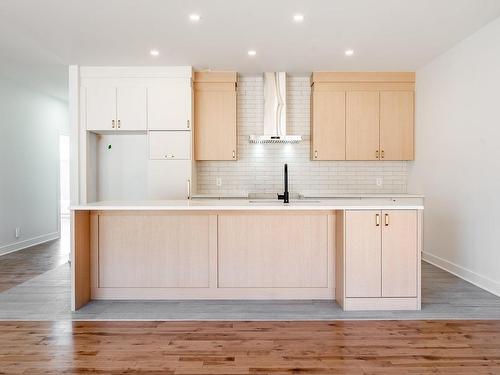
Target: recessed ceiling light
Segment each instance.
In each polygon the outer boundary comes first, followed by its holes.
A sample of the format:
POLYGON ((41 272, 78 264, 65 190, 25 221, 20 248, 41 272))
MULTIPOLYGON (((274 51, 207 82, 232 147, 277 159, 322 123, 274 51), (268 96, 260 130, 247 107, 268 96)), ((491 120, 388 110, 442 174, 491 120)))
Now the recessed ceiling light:
POLYGON ((345 55, 348 56, 352 56, 354 54, 354 50, 350 49, 349 49, 345 51, 345 55))
POLYGON ((301 14, 296 14, 293 16, 293 20, 296 22, 302 22, 304 20, 304 16, 301 14))
POLYGON ((159 56, 159 51, 155 49, 154 49, 150 51, 150 55, 155 57, 158 56, 159 56))
POLYGON ((198 14, 190 14, 189 17, 190 20, 194 22, 196 22, 200 20, 201 18, 202 17, 198 14))
POLYGON ((256 51, 254 50, 249 50, 248 53, 249 56, 255 56, 256 55, 256 51))

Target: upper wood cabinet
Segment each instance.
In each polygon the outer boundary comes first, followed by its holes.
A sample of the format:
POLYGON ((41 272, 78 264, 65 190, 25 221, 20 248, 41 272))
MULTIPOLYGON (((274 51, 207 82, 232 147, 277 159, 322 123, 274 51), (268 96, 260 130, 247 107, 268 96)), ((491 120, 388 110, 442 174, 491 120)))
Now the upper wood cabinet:
POLYGON ((312 93, 312 149, 312 160, 345 160, 346 157, 345 140, 346 92, 342 91, 332 91, 318 84, 314 89, 312 93))
POLYGON ((195 121, 194 140, 194 151, 195 160, 237 160, 237 143, 236 76, 236 72, 196 72, 194 76, 194 117, 195 121))
POLYGON ((380 93, 380 146, 381 158, 384 160, 414 160, 414 91, 384 91, 380 93))
POLYGON ((86 111, 86 129, 93 131, 117 131, 121 130, 138 131, 145 131, 147 127, 147 117, 146 110, 147 104, 146 87, 133 85, 118 85, 113 80, 107 79, 94 79, 87 82, 85 89, 86 111))
POLYGON ((312 160, 414 160, 414 89, 415 73, 400 72, 396 73, 378 73, 318 72, 312 74, 312 123, 311 127, 312 139, 312 160))
POLYGON ((148 125, 149 130, 190 130, 192 126, 191 124, 192 108, 192 90, 190 80, 183 78, 162 78, 157 80, 148 87, 148 125))
POLYGON ((379 91, 351 91, 346 94, 347 98, 346 103, 346 160, 378 160, 379 156, 379 91))

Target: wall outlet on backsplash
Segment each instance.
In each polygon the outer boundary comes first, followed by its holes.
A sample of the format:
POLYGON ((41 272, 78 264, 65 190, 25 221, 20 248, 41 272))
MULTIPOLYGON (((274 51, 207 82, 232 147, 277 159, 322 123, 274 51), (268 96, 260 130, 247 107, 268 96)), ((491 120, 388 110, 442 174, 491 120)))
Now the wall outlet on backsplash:
POLYGON ((383 178, 379 177, 377 178, 376 179, 376 186, 378 187, 382 187, 383 185, 383 178))

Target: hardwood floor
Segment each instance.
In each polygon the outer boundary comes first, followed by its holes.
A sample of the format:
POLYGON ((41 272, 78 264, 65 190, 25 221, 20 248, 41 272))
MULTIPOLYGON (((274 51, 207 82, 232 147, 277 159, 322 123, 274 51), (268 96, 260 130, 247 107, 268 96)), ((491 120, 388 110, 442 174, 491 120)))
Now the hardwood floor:
POLYGON ((289 374, 295 373, 312 374, 500 374, 500 321, 420 321, 274 322, 68 322, 0 322, 0 374, 66 374, 79 373, 120 374, 137 373, 160 374, 289 374))

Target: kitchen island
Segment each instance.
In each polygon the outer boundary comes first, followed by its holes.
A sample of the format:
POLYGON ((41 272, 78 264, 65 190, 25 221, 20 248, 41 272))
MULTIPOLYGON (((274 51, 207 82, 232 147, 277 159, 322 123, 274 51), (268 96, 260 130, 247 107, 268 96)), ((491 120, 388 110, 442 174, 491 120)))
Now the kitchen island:
POLYGON ((346 310, 389 309, 420 309, 420 257, 422 242, 423 198, 407 197, 352 197, 293 200, 289 204, 268 200, 229 200, 217 199, 138 202, 102 202, 73 206, 72 307, 75 311, 92 299, 155 299, 166 300, 191 299, 334 299, 346 310))

